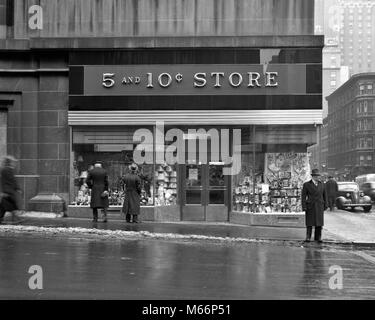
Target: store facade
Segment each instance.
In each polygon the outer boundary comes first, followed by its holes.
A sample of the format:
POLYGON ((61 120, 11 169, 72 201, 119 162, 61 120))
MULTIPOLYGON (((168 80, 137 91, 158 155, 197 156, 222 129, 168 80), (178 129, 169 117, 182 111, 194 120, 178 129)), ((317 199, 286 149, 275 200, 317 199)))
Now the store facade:
POLYGON ((322 57, 323 37, 314 35, 314 3, 309 0, 282 0, 152 1, 113 0, 99 1, 94 0, 50 1, 18 0, 6 2, 0 35, 0 133, 0 152, 11 154, 19 159, 19 181, 23 191, 23 207, 27 210, 60 212, 66 204, 68 215, 90 217, 89 194, 84 181, 93 161, 102 160, 110 178, 110 211, 118 216, 123 199, 122 178, 132 160, 139 164, 142 181, 142 220, 165 221, 217 221, 250 224, 301 224, 300 190, 309 173, 307 147, 315 143, 316 125, 322 124, 322 57), (28 11, 33 4, 42 9, 34 13, 28 11))
POLYGON ((260 47, 256 46, 243 48, 164 48, 94 52, 78 52, 70 54, 70 77, 69 114, 72 142, 71 153, 72 175, 70 191, 71 211, 80 211, 89 201, 89 191, 81 188, 87 171, 95 159, 101 160, 109 173, 111 194, 110 201, 114 210, 120 210, 123 198, 121 179, 133 161, 139 165, 143 183, 142 198, 142 215, 145 220, 179 221, 229 221, 250 223, 251 214, 290 218, 302 211, 300 199, 302 184, 308 179, 310 170, 306 147, 316 142, 316 126, 321 120, 321 47, 260 47))

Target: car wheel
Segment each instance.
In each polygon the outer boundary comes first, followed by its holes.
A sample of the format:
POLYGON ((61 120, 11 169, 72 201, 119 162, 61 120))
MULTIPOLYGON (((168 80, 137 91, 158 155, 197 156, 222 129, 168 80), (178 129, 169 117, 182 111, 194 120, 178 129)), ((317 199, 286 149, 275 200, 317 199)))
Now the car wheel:
POLYGON ((371 209, 371 207, 369 206, 365 207, 363 207, 364 212, 369 212, 371 209))

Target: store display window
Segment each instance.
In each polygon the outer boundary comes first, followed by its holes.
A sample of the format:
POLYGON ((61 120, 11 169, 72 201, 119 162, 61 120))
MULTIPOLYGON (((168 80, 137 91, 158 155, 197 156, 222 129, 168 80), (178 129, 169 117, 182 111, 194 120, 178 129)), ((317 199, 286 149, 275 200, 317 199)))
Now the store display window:
MULTIPOLYGON (((70 197, 72 205, 85 206, 89 206, 90 202, 90 190, 87 185, 86 181, 89 170, 91 170, 95 161, 100 160, 103 164, 103 168, 107 171, 109 183, 109 202, 110 206, 122 206, 124 201, 124 189, 123 178, 129 171, 129 166, 133 161, 133 152, 137 145, 133 143, 133 135, 137 127, 73 127, 72 132, 72 140, 71 169, 72 175, 70 197)), ((155 168, 154 164, 139 165, 138 175, 141 177, 141 206, 151 206, 155 204, 154 193, 155 188, 154 183, 154 174, 155 168)), ((149 128, 152 133, 153 128, 149 128)))
POLYGON ((301 194, 303 183, 310 178, 310 171, 309 160, 307 152, 307 146, 293 143, 298 137, 299 131, 294 132, 284 133, 283 137, 273 138, 268 140, 266 132, 257 132, 257 127, 251 127, 249 135, 242 138, 242 149, 241 172, 237 175, 232 177, 232 211, 236 212, 255 213, 297 213, 302 211, 301 200, 301 194))
POLYGON ((155 177, 156 182, 155 187, 155 206, 162 206, 177 205, 177 169, 176 165, 169 165, 165 164, 156 166, 155 177))

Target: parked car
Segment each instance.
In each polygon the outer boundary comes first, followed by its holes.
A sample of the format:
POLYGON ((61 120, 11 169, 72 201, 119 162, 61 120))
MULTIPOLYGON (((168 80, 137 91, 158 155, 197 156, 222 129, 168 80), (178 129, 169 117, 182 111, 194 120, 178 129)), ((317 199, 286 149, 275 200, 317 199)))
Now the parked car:
POLYGON ((375 182, 365 182, 360 186, 360 190, 363 191, 364 194, 370 197, 373 202, 375 201, 375 182))
POLYGON ((369 212, 371 210, 372 206, 371 198, 363 193, 359 188, 358 184, 355 182, 338 182, 338 191, 336 201, 336 205, 338 209, 353 209, 357 207, 362 207, 365 212, 369 212))

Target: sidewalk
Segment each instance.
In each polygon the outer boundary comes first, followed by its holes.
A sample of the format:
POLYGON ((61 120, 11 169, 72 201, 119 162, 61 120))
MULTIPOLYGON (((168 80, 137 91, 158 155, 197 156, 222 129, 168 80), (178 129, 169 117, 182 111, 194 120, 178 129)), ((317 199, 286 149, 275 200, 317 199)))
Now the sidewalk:
MULTIPOLYGON (((123 221, 110 219, 108 223, 93 223, 90 219, 64 218, 56 214, 46 213, 27 212, 18 216, 23 220, 16 225, 55 228, 83 228, 89 230, 96 229, 103 230, 139 232, 146 232, 154 234, 158 234, 179 235, 193 235, 205 237, 236 238, 259 240, 298 241, 302 242, 305 238, 305 229, 301 228, 260 226, 245 226, 226 223, 190 222, 175 222, 171 223, 163 222, 144 222, 137 224, 130 224, 123 221)), ((334 215, 332 213, 327 220, 328 228, 324 227, 323 238, 324 241, 330 243, 356 242, 357 239, 353 238, 344 237, 343 232, 339 232, 341 227, 337 225, 334 219, 334 215)), ((5 223, 10 222, 11 217, 8 215, 4 221, 5 223)), ((345 226, 345 221, 341 223, 345 226)), ((361 237, 359 242, 363 242, 361 237)))
POLYGON ((336 210, 332 212, 326 210, 325 217, 325 224, 324 229, 335 235, 337 237, 349 242, 360 243, 368 243, 375 244, 375 211, 374 207, 370 213, 356 212, 350 212, 342 210, 336 210))

